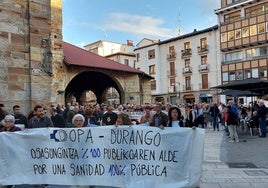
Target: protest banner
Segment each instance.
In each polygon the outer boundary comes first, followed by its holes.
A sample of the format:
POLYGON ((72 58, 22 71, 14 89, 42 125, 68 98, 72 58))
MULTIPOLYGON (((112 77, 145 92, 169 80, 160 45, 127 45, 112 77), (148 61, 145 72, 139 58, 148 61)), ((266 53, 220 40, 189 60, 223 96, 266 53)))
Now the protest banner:
POLYGON ((135 125, 137 126, 108 126, 77 128, 45 128, 31 129, 12 133, 4 132, 0 133, 0 185, 35 184, 78 185, 97 185, 134 188, 138 187, 141 188, 156 187, 160 188, 181 187, 188 187, 197 186, 201 176, 205 134, 203 129, 179 128, 170 127, 163 130, 153 127, 135 125))

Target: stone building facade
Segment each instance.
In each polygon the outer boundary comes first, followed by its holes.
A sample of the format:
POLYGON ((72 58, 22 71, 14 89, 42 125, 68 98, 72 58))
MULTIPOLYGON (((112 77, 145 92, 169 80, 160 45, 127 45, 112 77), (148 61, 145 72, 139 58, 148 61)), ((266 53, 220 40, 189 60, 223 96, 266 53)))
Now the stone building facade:
POLYGON ((0 101, 9 107, 19 103, 24 111, 30 109, 36 104, 42 104, 47 106, 52 101, 58 101, 55 90, 56 87, 63 87, 62 82, 63 76, 63 67, 62 35, 62 0, 15 0, 11 1, 0 1, 0 73, 1 77, 0 84, 0 101))
MULTIPOLYGON (((77 68, 66 64, 63 57, 62 16, 62 0, 5 0, 0 2, 0 103, 3 103, 8 111, 10 112, 13 105, 20 104, 23 113, 28 113, 37 103, 48 107, 51 103, 55 104, 60 103, 64 104, 68 102, 68 97, 65 91, 71 79, 80 74, 77 68), (73 74, 75 71, 76 75, 73 74)), ((136 93, 135 95, 140 95, 140 89, 135 89, 135 91, 128 87, 129 83, 122 87, 123 92, 127 91, 129 95, 136 93)), ((129 80, 135 82, 136 77, 125 79, 122 77, 124 81, 129 80)), ((127 96, 124 93, 122 98, 126 100, 127 96)), ((121 72, 118 71, 116 75, 120 77, 121 72)), ((107 75, 114 76, 108 71, 107 75)), ((137 96, 137 100, 132 103, 139 103, 137 96)), ((80 67, 81 72, 86 71, 80 67)), ((144 95, 150 98, 150 95, 144 95)))

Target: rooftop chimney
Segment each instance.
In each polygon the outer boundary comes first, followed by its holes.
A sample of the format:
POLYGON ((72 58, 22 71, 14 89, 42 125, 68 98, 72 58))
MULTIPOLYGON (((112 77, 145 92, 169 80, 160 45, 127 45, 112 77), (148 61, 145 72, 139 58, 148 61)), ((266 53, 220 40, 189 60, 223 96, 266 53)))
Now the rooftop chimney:
POLYGON ((127 40, 127 45, 129 46, 133 46, 133 41, 131 40, 127 40))

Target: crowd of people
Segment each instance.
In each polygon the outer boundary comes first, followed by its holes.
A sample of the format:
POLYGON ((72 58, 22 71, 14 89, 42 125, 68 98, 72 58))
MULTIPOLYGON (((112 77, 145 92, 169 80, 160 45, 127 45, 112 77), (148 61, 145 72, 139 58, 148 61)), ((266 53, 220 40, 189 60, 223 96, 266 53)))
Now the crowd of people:
POLYGON ((84 105, 67 103, 66 107, 60 104, 53 105, 48 108, 40 105, 36 105, 33 110, 27 116, 21 113, 19 104, 12 107, 12 114, 8 114, 5 109, 3 104, 0 104, 0 131, 17 131, 25 128, 28 129, 34 128, 55 127, 63 128, 76 127, 81 127, 104 126, 113 125, 117 126, 122 125, 128 125, 130 126, 140 124, 150 126, 158 127, 163 130, 166 127, 189 127, 193 129, 197 127, 204 128, 212 128, 215 132, 220 130, 219 126, 222 125, 225 129, 227 134, 230 138, 230 142, 239 142, 237 131, 237 127, 244 118, 259 125, 261 132, 260 137, 266 137, 266 117, 267 111, 263 101, 261 98, 252 110, 244 107, 231 100, 228 101, 227 105, 220 103, 205 103, 199 104, 199 103, 180 105, 163 104, 159 103, 152 104, 136 105, 125 104, 119 105, 110 105, 98 104, 92 105, 88 104, 84 105))
POLYGON ((90 104, 80 105, 78 103, 72 104, 68 103, 65 108, 62 104, 53 105, 47 108, 41 105, 36 105, 32 111, 27 115, 22 114, 19 105, 14 105, 12 109, 12 113, 7 113, 3 104, 0 104, 0 132, 14 132, 26 129, 52 127, 67 128, 98 127, 96 126, 119 126, 123 125, 128 126, 135 126, 138 124, 146 126, 150 126, 157 127, 161 129, 165 129, 165 127, 186 127, 194 129, 197 127, 213 129, 213 131, 220 131, 220 126, 224 126, 226 133, 229 138, 229 142, 239 142, 239 137, 237 132, 237 128, 241 122, 241 120, 246 120, 250 126, 260 126, 260 137, 266 137, 266 122, 267 110, 263 100, 261 98, 256 104, 253 109, 250 109, 238 104, 232 100, 228 101, 227 105, 220 103, 212 103, 176 105, 156 103, 156 104, 133 105, 127 104, 118 105, 114 106, 101 104, 89 105, 90 104))

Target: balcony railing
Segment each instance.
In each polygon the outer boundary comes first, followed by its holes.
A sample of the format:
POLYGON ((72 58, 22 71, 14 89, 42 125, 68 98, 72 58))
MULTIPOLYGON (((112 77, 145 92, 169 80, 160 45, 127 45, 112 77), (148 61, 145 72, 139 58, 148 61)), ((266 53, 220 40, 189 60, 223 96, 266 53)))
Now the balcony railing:
POLYGON ((184 93, 186 91, 192 91, 193 89, 193 85, 192 84, 190 85, 185 86, 187 85, 183 85, 183 89, 184 93))
POLYGON ((210 88, 211 84, 209 82, 206 86, 206 84, 199 83, 199 90, 208 90, 210 88))
POLYGON ((176 91, 175 86, 169 86, 168 88, 168 92, 171 93, 177 92, 176 91))
POLYGON ((189 49, 181 50, 181 54, 182 52, 181 57, 184 58, 188 57, 192 55, 192 51, 190 47, 189 49))
POLYGON ((208 53, 209 52, 208 47, 208 45, 203 45, 205 46, 200 46, 196 47, 198 48, 198 53, 201 54, 208 53))
POLYGON ((208 71, 209 71, 209 65, 208 64, 204 64, 202 65, 198 65, 198 68, 199 72, 208 71))
POLYGON ((172 60, 176 59, 176 53, 171 53, 167 54, 167 60, 172 60))
POLYGON ((192 67, 184 67, 182 71, 184 74, 188 73, 192 73, 192 67))
POLYGON ((178 71, 174 70, 171 70, 173 71, 168 70, 167 73, 168 76, 171 77, 175 77, 176 76, 176 72, 178 71))

